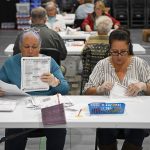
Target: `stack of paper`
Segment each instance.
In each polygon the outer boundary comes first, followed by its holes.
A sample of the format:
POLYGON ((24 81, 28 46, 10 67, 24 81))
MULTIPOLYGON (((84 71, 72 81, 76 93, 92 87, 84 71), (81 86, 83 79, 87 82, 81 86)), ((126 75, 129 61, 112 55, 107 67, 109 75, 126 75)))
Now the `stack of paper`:
POLYGON ((62 96, 61 94, 57 94, 53 96, 37 96, 29 97, 29 101, 32 102, 26 106, 29 107, 33 107, 40 108, 44 108, 56 105, 59 103, 61 103, 59 104, 63 103, 65 107, 69 107, 73 105, 73 104, 69 98, 65 96, 62 96), (59 99, 58 101, 58 97, 59 95, 59 99))
POLYGON ((0 111, 14 111, 14 110, 16 106, 16 101, 13 101, 6 99, 3 98, 3 100, 0 100, 0 111))

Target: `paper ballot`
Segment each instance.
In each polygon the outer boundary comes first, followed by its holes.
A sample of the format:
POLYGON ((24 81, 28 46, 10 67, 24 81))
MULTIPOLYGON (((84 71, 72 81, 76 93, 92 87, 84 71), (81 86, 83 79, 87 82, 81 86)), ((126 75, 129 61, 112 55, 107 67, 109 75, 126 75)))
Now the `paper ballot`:
POLYGON ((49 73, 50 71, 50 58, 52 57, 22 57, 21 62, 21 89, 26 92, 35 91, 40 91, 47 90, 49 89, 49 85, 46 83, 41 81, 40 77, 45 73, 49 73))
POLYGON ((115 83, 111 91, 110 92, 110 99, 122 98, 126 98, 129 96, 126 95, 127 87, 123 86, 116 82, 115 83))
POLYGON ((22 91, 15 85, 6 83, 0 80, 0 86, 1 90, 5 92, 5 95, 11 95, 24 96, 28 96, 28 94, 22 91))

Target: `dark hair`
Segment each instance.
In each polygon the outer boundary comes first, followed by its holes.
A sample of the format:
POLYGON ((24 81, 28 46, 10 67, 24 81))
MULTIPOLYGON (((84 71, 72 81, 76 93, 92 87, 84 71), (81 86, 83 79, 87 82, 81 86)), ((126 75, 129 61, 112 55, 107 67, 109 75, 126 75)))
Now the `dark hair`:
POLYGON ((111 33, 109 37, 109 44, 111 49, 111 46, 113 42, 113 41, 117 40, 122 41, 126 41, 127 43, 128 45, 129 43, 129 53, 130 55, 134 55, 133 50, 133 48, 130 37, 130 32, 126 32, 128 31, 117 29, 119 30, 115 30, 112 32, 111 33))
MULTIPOLYGON (((127 32, 127 33, 129 36, 130 37, 130 32, 127 28, 123 26, 119 26, 118 30, 122 30, 126 32, 127 32)), ((132 39, 130 39, 130 40, 131 40, 132 39)))

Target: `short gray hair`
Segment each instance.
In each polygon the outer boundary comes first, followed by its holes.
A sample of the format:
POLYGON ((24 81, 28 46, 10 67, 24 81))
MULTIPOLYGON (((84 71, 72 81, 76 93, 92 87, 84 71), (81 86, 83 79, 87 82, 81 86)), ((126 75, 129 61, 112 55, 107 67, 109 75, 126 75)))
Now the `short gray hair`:
POLYGON ((49 2, 47 2, 46 5, 45 9, 47 10, 47 9, 51 8, 55 8, 57 11, 57 6, 55 2, 51 1, 49 2))
POLYGON ((108 34, 112 27, 113 23, 111 18, 107 16, 101 16, 96 19, 96 24, 97 30, 99 34, 108 34))
POLYGON ((24 31, 21 35, 19 41, 19 45, 20 49, 21 49, 24 38, 26 35, 33 35, 36 39, 37 37, 38 42, 39 40, 39 45, 41 48, 41 43, 42 41, 40 36, 39 33, 32 31, 34 30, 30 30, 28 31, 24 31))
POLYGON ((37 7, 33 9, 32 8, 31 14, 32 20, 43 19, 45 18, 47 14, 45 9, 41 7, 37 7))

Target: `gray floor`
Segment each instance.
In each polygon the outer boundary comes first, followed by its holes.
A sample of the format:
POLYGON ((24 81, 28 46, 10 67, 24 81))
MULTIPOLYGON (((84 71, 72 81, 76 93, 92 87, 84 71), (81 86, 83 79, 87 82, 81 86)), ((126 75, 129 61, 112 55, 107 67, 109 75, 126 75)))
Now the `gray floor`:
MULTIPOLYGON (((66 130, 68 131, 66 139, 66 142, 64 150, 94 150, 95 138, 95 129, 70 129, 66 130)), ((16 30, 0 30, 0 65, 7 57, 4 56, 4 52, 3 52, 7 45, 11 43, 14 43, 16 37, 18 33, 18 31, 16 30)), ((148 43, 143 42, 142 39, 142 29, 132 29, 130 30, 131 34, 131 38, 133 43, 138 43, 142 45, 146 50, 146 56, 150 55, 150 42, 148 43)), ((26 150, 39 150, 40 138, 33 138, 29 140, 28 141, 28 142, 26 150)), ((149 137, 145 139, 143 147, 144 150, 150 150, 150 137, 149 137)), ((4 134, 4 129, 0 129, 0 136, 1 138, 4 134)), ((4 149, 3 144, 0 144, 0 150, 2 150, 4 149)), ((120 148, 123 141, 119 141, 119 145, 118 147, 120 148)))

